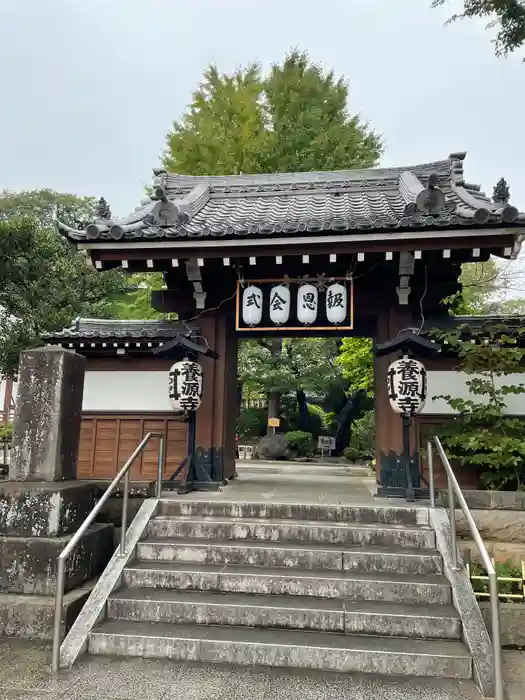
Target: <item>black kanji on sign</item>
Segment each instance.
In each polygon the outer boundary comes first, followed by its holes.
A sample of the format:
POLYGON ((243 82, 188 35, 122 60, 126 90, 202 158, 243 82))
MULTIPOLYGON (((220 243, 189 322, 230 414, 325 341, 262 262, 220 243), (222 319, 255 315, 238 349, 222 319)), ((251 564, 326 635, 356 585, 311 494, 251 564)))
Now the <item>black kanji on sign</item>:
POLYGON ((407 358, 400 361, 398 368, 398 373, 402 382, 413 381, 417 382, 420 376, 419 366, 417 362, 411 359, 407 358))
POLYGON ((187 382, 191 382, 198 381, 202 376, 202 368, 197 364, 189 363, 185 364, 180 374, 187 382))
POLYGON ((419 405, 419 400, 418 396, 400 396, 397 400, 398 405, 402 409, 402 413, 408 415, 412 415, 419 405))
POLYGON ((333 293, 329 288, 326 301, 327 305, 327 308, 331 309, 339 307, 342 308, 344 307, 343 300, 343 294, 340 292, 333 293))
POLYGON ((195 381, 196 382, 191 382, 187 381, 182 385, 182 389, 181 393, 183 397, 199 397, 200 393, 200 387, 199 382, 195 381))
POLYGON ((312 292, 308 292, 304 294, 303 299, 303 308, 308 309, 314 311, 316 310, 316 305, 315 294, 312 292))
POLYGON ((181 407, 186 411, 196 411, 199 405, 199 399, 198 395, 196 396, 187 396, 181 397, 180 402, 181 407))
POLYGON ((401 382, 399 388, 399 395, 407 397, 414 397, 418 398, 420 395, 420 386, 418 380, 412 381, 401 382))
POLYGON ((279 295, 277 291, 275 291, 270 301, 270 308, 274 311, 282 311, 284 308, 285 300, 279 295))
POLYGON ((394 402, 398 411, 405 415, 411 415, 420 410, 426 397, 426 381, 424 369, 422 369, 420 363, 410 358, 404 358, 390 366, 387 376, 388 394, 390 400, 394 402))
POLYGON ((261 307, 261 300, 259 296, 255 293, 252 293, 248 295, 246 303, 247 307, 255 306, 258 309, 262 308, 261 307))

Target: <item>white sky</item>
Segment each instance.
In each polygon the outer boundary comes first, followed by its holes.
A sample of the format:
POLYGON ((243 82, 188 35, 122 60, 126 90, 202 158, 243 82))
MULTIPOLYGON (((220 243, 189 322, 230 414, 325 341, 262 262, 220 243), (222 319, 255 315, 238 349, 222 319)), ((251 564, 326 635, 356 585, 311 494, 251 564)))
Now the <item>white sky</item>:
POLYGON ((105 196, 116 214, 124 215, 138 205, 164 145, 164 137, 174 119, 180 117, 207 65, 213 61, 224 72, 257 59, 265 66, 280 60, 293 45, 305 50, 323 66, 347 77, 351 87, 350 110, 360 112, 385 139, 384 165, 407 165, 446 157, 452 151, 467 150, 466 178, 490 192, 501 175, 510 183, 513 203, 525 210, 525 143, 523 125, 525 67, 519 55, 497 60, 484 22, 468 20, 444 27, 445 18, 462 4, 453 0, 439 10, 431 10, 429 0, 185 0, 0 0, 0 64, 2 68, 2 107, 0 111, 0 187, 15 190, 45 187, 86 195, 105 196))

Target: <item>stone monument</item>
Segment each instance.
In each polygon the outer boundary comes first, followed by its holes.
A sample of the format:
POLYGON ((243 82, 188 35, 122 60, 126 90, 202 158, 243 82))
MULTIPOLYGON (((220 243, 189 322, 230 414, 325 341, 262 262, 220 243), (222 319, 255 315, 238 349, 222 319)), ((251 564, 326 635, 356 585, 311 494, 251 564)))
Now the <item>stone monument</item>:
MULTIPOLYGON (((54 596, 56 591, 57 557, 94 506, 100 492, 96 484, 75 481, 82 412, 85 358, 71 351, 55 346, 22 352, 19 372, 17 404, 15 411, 9 481, 0 482, 0 635, 45 639, 50 639, 52 634, 54 596)), ((72 624, 90 590, 89 582, 103 570, 113 551, 112 525, 96 522, 85 534, 67 565, 63 620, 64 629, 72 624)))
POLYGON ((80 432, 85 366, 85 358, 72 351, 65 350, 59 347, 47 347, 23 352, 21 358, 12 442, 11 462, 9 472, 9 481, 58 481, 75 478, 80 432))

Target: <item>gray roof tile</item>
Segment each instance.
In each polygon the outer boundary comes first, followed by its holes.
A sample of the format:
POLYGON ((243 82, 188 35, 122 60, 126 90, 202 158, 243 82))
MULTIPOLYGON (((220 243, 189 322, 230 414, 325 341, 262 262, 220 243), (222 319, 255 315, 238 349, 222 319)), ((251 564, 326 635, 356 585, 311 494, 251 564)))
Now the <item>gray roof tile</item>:
POLYGON ((187 326, 178 322, 146 320, 84 319, 80 318, 75 320, 71 327, 45 335, 43 339, 49 342, 53 340, 96 339, 138 339, 153 340, 173 338, 178 333, 186 333, 190 328, 193 336, 198 332, 195 326, 187 326))
POLYGON ((72 240, 93 242, 111 240, 135 241, 141 239, 222 237, 281 236, 302 232, 344 231, 358 229, 371 231, 434 227, 447 227, 512 224, 525 226, 525 216, 512 207, 494 203, 474 185, 466 184, 463 177, 463 153, 457 153, 442 161, 408 167, 341 171, 222 176, 190 176, 157 172, 155 183, 156 201, 138 208, 135 213, 109 224, 99 221, 87 231, 79 231, 60 225, 61 230, 72 240), (429 208, 427 198, 431 190, 426 186, 430 177, 434 178, 439 191, 438 204, 429 208))

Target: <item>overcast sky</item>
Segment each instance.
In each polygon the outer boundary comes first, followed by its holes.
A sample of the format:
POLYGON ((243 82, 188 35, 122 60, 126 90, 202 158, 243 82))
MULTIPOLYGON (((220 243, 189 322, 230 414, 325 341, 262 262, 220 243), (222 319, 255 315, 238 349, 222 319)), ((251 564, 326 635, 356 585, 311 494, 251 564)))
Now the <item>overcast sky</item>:
POLYGON ((293 45, 308 51, 313 59, 347 77, 351 89, 350 110, 361 113, 385 139, 384 165, 405 165, 444 158, 452 151, 467 150, 466 173, 468 181, 481 183, 488 192, 502 174, 508 179, 515 204, 525 209, 525 142, 523 124, 525 69, 518 56, 497 60, 483 23, 469 20, 445 27, 443 22, 458 3, 451 0, 448 7, 432 11, 428 0, 131 0, 0 0, 0 64, 2 68, 2 105, 0 111, 0 187, 15 190, 46 187, 78 194, 105 196, 116 214, 125 215, 140 202, 145 184, 149 184, 171 122, 182 114, 207 65, 213 61, 225 73, 256 59, 266 66, 281 59, 293 45))

